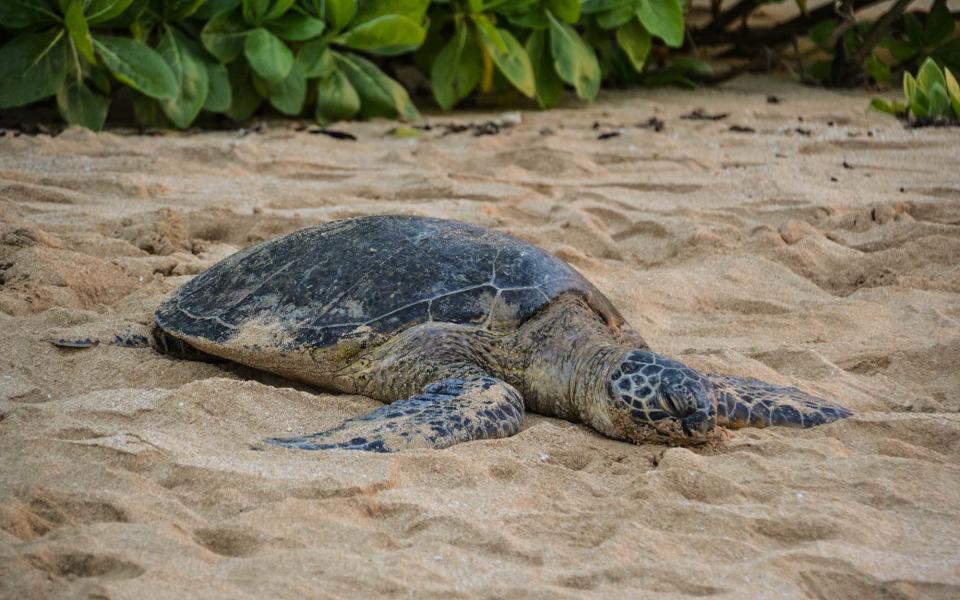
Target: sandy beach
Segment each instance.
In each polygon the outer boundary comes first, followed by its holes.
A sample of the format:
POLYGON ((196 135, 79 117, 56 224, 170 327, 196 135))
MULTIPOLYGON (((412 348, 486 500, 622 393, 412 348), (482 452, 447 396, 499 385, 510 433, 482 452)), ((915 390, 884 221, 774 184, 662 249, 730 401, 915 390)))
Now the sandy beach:
POLYGON ((307 123, 272 121, 248 130, 140 135, 70 129, 57 136, 4 134, 0 149, 0 598, 196 598, 485 597, 958 598, 960 589, 960 129, 910 129, 888 116, 867 111, 867 93, 824 91, 770 78, 744 77, 713 89, 604 92, 593 106, 570 103, 552 112, 459 112, 424 116, 431 127, 412 138, 389 121, 340 124, 356 140, 331 138, 307 123), (796 386, 855 411, 855 417, 816 429, 738 429, 710 447, 672 448, 612 441, 583 426, 530 413, 514 438, 392 454, 294 451, 260 444, 262 437, 316 432, 379 406, 368 398, 333 394, 234 365, 183 362, 144 348, 60 349, 44 341, 53 336, 145 328, 165 296, 196 274, 241 248, 312 224, 383 212, 458 219, 508 232, 564 258, 602 290, 655 349, 698 368, 796 386), (495 135, 450 125, 497 123, 495 135))

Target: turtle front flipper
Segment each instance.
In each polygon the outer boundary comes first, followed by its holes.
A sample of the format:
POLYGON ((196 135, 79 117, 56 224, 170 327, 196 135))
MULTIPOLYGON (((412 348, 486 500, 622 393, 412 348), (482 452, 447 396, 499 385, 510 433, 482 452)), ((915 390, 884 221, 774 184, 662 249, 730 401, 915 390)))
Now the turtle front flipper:
POLYGON ((349 420, 330 430, 309 435, 287 438, 268 438, 266 442, 291 448, 310 450, 340 449, 391 452, 414 448, 445 448, 465 441, 510 437, 519 431, 524 411, 522 398, 510 384, 491 377, 483 376, 463 379, 444 379, 426 386, 420 393, 349 420))
POLYGON ((811 427, 828 423, 851 416, 852 412, 804 392, 794 387, 783 387, 748 378, 741 378, 711 374, 707 376, 713 384, 717 395, 717 423, 728 428, 759 427, 772 426, 811 427))

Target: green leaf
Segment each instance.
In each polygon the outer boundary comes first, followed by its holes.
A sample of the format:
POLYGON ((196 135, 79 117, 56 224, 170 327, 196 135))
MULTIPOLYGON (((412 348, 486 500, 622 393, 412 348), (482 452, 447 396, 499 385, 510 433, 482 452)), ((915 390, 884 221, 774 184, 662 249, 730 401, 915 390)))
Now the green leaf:
POLYGON ((580 17, 580 0, 544 0, 545 8, 554 15, 561 20, 571 24, 576 24, 580 17))
POLYGON ((322 78, 317 82, 317 95, 315 116, 317 121, 323 124, 349 119, 359 113, 361 106, 361 101, 360 97, 346 76, 338 70, 333 70, 328 77, 322 78))
POLYGON ((870 103, 869 107, 874 110, 896 116, 903 110, 904 106, 896 102, 890 104, 881 98, 873 98, 870 103))
POLYGON ((305 41, 317 37, 323 33, 325 26, 324 22, 315 18, 294 12, 289 12, 277 19, 272 21, 268 24, 269 29, 282 38, 291 41, 305 41))
POLYGON ((88 2, 84 11, 88 24, 95 25, 108 22, 118 17, 131 6, 134 0, 93 0, 88 2))
POLYGON ((582 0, 580 7, 581 12, 585 14, 593 14, 605 11, 614 8, 624 6, 632 6, 634 0, 582 0))
POLYGON ((499 70, 513 86, 526 96, 534 98, 536 90, 536 85, 532 65, 526 51, 509 31, 494 27, 486 17, 481 15, 473 18, 476 25, 481 44, 499 70))
POLYGON ((575 88, 578 96, 585 100, 591 100, 595 98, 599 90, 601 72, 596 56, 591 48, 586 45, 573 28, 569 24, 559 21, 548 10, 547 14, 550 19, 550 44, 556 70, 560 78, 575 88))
POLYGON ((245 39, 244 53, 253 71, 270 83, 282 81, 289 73, 293 65, 294 57, 291 51, 282 41, 269 31, 263 28, 257 28, 250 32, 245 39))
POLYGON ((534 71, 536 87, 535 98, 540 108, 547 108, 556 106, 561 102, 563 83, 556 72, 552 55, 547 42, 547 34, 544 30, 533 31, 527 41, 526 49, 534 71))
POLYGON ((99 36, 93 41, 96 51, 115 78, 132 88, 148 96, 158 99, 173 99, 178 91, 176 79, 164 59, 156 52, 144 44, 127 38, 107 36, 99 36))
POLYGON ((419 114, 404 88, 387 76, 371 62, 356 55, 340 54, 335 54, 336 63, 349 80, 361 99, 361 115, 365 117, 393 117, 399 115, 406 118, 418 118, 419 114))
POLYGON ((938 82, 934 82, 931 86, 928 93, 928 111, 930 116, 934 118, 951 118, 952 108, 945 86, 938 82))
POLYGON ((617 30, 616 38, 619 45, 629 59, 634 69, 638 72, 642 72, 651 49, 652 45, 652 38, 650 34, 637 19, 632 19, 617 30))
POLYGON ((333 57, 325 42, 321 40, 314 40, 303 45, 298 52, 296 62, 306 78, 325 77, 335 69, 333 57))
POLYGON ((357 11, 357 4, 356 0, 313 0, 319 4, 319 16, 324 19, 330 31, 337 32, 343 29, 354 17, 357 11))
POLYGON ((947 7, 946 2, 935 2, 928 15, 924 29, 923 39, 926 46, 935 46, 952 34, 956 26, 955 19, 947 7))
POLYGON ((83 0, 71 0, 65 12, 64 22, 76 49, 92 64, 96 64, 96 60, 93 49, 92 40, 87 22, 84 16, 83 0))
POLYGON ((160 104, 164 113, 177 128, 186 128, 195 120, 204 106, 209 90, 209 79, 208 70, 204 64, 202 57, 197 55, 198 48, 191 48, 187 39, 172 28, 166 27, 157 49, 170 67, 177 82, 177 93, 173 98, 162 100, 160 104))
POLYGON ((834 51, 829 42, 838 26, 838 20, 830 19, 820 22, 809 30, 808 36, 813 43, 819 48, 827 52, 834 51))
POLYGON ((279 82, 268 84, 268 102, 280 112, 290 116, 298 115, 302 111, 306 95, 306 79, 298 66, 295 62, 286 78, 279 82))
POLYGON ((954 114, 955 118, 960 119, 960 85, 950 70, 945 68, 944 73, 947 91, 954 114))
POLYGON ((57 92, 57 103, 60 115, 69 125, 80 125, 94 131, 101 130, 107 116, 110 100, 90 90, 87 86, 71 77, 57 92))
POLYGON ((232 97, 229 76, 226 68, 223 64, 205 58, 204 63, 208 73, 209 90, 204 104, 203 109, 210 112, 221 113, 226 111, 230 108, 232 97))
POLYGON ((431 69, 431 83, 434 96, 438 104, 446 111, 472 92, 479 82, 482 71, 482 60, 478 45, 466 26, 459 22, 454 36, 436 56, 431 69))
POLYGON ((359 0, 356 14, 352 21, 354 25, 366 22, 387 15, 399 15, 407 17, 417 23, 422 22, 429 4, 429 0, 359 0))
POLYGON ((271 0, 242 0, 242 13, 244 21, 250 24, 256 25, 260 25, 267 15, 271 6, 271 0))
POLYGON ((0 26, 12 29, 26 28, 36 25, 55 23, 60 19, 54 7, 48 0, 0 0, 0 26))
POLYGON ((264 18, 264 22, 267 22, 276 20, 287 14, 288 10, 295 4, 296 0, 273 0, 272 5, 264 18))
POLYGON ((881 84, 886 85, 890 83, 892 79, 892 74, 888 65, 878 58, 877 54, 875 53, 869 56, 865 62, 863 68, 875 81, 881 84))
POLYGON ((935 60, 927 58, 923 63, 918 71, 916 81, 917 86, 929 96, 929 92, 936 83, 945 88, 946 84, 943 74, 935 60))
POLYGON ((684 33, 683 8, 680 0, 637 0, 636 13, 640 21, 651 34, 660 38, 669 46, 678 47, 682 45, 684 33))
POLYGON ((166 22, 175 21, 182 21, 195 14, 200 7, 205 4, 205 0, 166 0, 164 13, 167 18, 166 22))
POLYGON ((423 43, 427 31, 416 22, 407 17, 400 15, 384 15, 357 25, 339 37, 337 42, 353 49, 362 50, 381 55, 396 55, 411 51, 423 43))
POLYGON ((62 87, 66 75, 67 65, 66 45, 62 31, 33 34, 22 34, 14 38, 0 49, 0 109, 25 105, 53 95, 62 87))
POLYGON ((911 104, 917 92, 917 88, 916 81, 910 72, 904 72, 903 79, 903 87, 904 95, 908 104, 911 104))
POLYGON ((597 25, 602 29, 614 29, 620 27, 634 18, 636 11, 632 4, 624 4, 620 5, 616 5, 604 12, 597 15, 597 25))
POLYGON ((245 38, 250 29, 243 19, 239 9, 233 8, 217 14, 204 27, 201 33, 201 39, 205 48, 222 62, 231 62, 243 52, 245 38))
POLYGON ((230 118, 236 121, 245 121, 250 118, 262 102, 263 98, 256 90, 252 82, 252 74, 248 65, 241 60, 228 65, 227 67, 231 89, 232 100, 230 108, 224 113, 230 118))

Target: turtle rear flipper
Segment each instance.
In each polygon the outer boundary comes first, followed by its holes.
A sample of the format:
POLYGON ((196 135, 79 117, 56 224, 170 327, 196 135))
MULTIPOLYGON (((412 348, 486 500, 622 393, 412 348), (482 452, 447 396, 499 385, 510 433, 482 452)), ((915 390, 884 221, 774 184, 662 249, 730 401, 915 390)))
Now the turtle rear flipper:
POLYGON ((779 426, 811 427, 828 423, 851 416, 852 412, 795 388, 778 386, 753 379, 716 375, 708 375, 717 393, 717 423, 728 428, 779 426))
POLYGON ((510 437, 519 430, 524 411, 521 397, 513 387, 498 379, 484 376, 461 379, 446 379, 426 386, 422 392, 347 421, 335 428, 314 434, 289 438, 267 438, 266 442, 295 449, 314 450, 338 449, 389 452, 413 448, 445 448, 465 441, 510 437))

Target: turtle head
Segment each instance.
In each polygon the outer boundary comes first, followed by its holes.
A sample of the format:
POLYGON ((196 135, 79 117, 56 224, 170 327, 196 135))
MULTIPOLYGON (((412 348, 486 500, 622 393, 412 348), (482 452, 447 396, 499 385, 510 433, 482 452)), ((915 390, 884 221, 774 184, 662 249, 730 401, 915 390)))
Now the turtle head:
POLYGON ((664 441, 681 444, 693 444, 703 442, 716 424, 715 392, 712 383, 703 375, 678 361, 645 350, 635 349, 626 354, 612 372, 607 386, 612 408, 610 413, 615 435, 633 441, 664 441))

